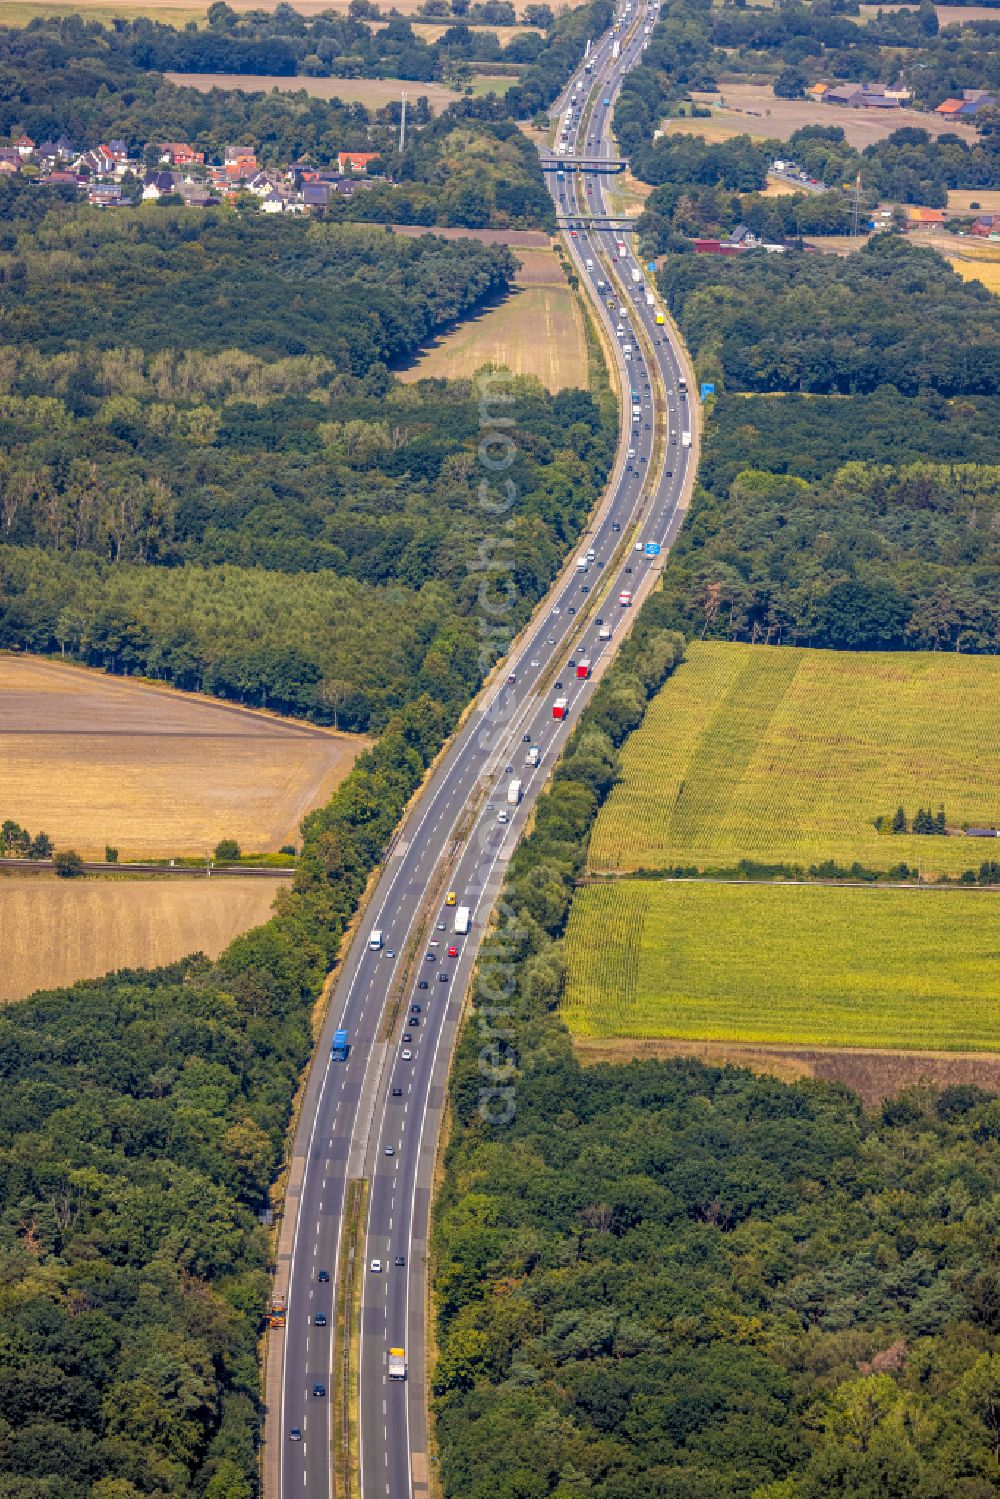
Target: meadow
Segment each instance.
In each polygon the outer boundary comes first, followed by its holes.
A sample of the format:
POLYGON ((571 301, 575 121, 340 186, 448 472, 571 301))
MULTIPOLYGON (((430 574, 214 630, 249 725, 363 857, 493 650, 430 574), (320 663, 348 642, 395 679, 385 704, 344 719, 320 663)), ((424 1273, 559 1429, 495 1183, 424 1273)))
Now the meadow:
POLYGON ((518 375, 534 375, 552 392, 568 387, 586 388, 588 381, 588 352, 581 311, 557 257, 551 249, 517 249, 521 264, 516 276, 514 290, 501 303, 464 320, 461 325, 435 339, 424 353, 398 374, 404 382, 432 377, 457 378, 471 375, 486 364, 504 365, 518 375))
POLYGON ((961 836, 935 837, 878 833, 873 822, 903 806, 910 816, 921 806, 944 806, 949 825, 1000 825, 1000 791, 996 776, 996 749, 1000 733, 1000 658, 947 653, 860 653, 694 641, 684 662, 654 700, 640 729, 630 737, 621 754, 622 776, 597 819, 590 846, 591 867, 624 871, 676 867, 733 868, 741 859, 808 866, 829 860, 887 871, 903 861, 925 873, 960 873, 999 851, 992 842, 961 836))
POLYGON ((574 899, 566 937, 567 979, 562 1014, 572 1033, 584 1037, 665 1037, 794 1045, 978 1051, 1000 1051, 1000 904, 990 892, 622 879, 582 888, 574 899))
MULTIPOLYGON (((225 73, 190 73, 168 72, 164 75, 175 85, 192 88, 204 93, 213 89, 238 90, 249 93, 269 93, 273 90, 292 93, 304 91, 311 97, 327 100, 338 99, 347 103, 359 103, 370 109, 376 110, 399 100, 404 91, 411 100, 425 96, 432 112, 439 112, 462 97, 461 93, 445 84, 437 82, 408 83, 395 79, 350 79, 299 75, 283 76, 225 73)), ((503 86, 510 86, 511 78, 503 78, 503 86)))
POLYGON ((44 829, 59 848, 76 848, 83 856, 103 858, 106 843, 118 848, 121 859, 205 854, 223 837, 234 837, 245 851, 264 852, 298 841, 298 826, 304 813, 327 800, 368 740, 169 689, 38 658, 0 655, 0 694, 4 712, 0 728, 0 817, 13 819, 34 833, 44 829))
POLYGON ((66 880, 43 874, 0 876, 0 1001, 18 1000, 39 989, 59 987, 124 968, 160 966, 199 951, 215 959, 238 934, 267 920, 277 889, 289 887, 281 877, 165 877, 150 879, 119 878, 66 880))

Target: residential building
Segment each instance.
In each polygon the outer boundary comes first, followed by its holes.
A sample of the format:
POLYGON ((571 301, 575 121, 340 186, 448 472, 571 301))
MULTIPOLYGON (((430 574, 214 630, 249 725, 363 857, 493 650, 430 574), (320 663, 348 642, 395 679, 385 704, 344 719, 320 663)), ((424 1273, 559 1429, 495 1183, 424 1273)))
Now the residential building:
POLYGON ((970 230, 971 235, 984 238, 1000 237, 1000 214, 981 214, 973 223, 970 230))
POLYGON ((376 152, 340 152, 337 159, 338 169, 341 175, 351 173, 364 176, 367 172, 368 164, 380 155, 376 152))

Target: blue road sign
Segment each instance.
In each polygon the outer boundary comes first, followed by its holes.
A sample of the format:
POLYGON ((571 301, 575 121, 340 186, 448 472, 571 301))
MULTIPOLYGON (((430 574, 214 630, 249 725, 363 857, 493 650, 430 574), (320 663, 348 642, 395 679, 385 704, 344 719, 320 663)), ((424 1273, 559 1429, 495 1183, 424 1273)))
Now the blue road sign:
POLYGON ((659 556, 661 552, 661 547, 659 542, 645 542, 645 555, 650 558, 659 556))

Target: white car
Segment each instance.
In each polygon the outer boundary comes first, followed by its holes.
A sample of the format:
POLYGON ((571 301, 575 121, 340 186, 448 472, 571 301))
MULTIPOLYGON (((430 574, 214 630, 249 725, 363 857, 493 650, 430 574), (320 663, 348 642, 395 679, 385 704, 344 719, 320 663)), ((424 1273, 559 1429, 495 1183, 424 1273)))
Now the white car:
POLYGON ((370 1270, 374 1273, 380 1273, 382 1270, 382 1261, 378 1258, 373 1258, 370 1263, 370 1270))
POLYGON ((401 1053, 402 1060, 407 1061, 412 1060, 412 1051, 408 1048, 404 1048, 401 1053))
POLYGON ((501 809, 497 815, 497 822, 501 824, 507 824, 509 819, 506 810, 501 809))

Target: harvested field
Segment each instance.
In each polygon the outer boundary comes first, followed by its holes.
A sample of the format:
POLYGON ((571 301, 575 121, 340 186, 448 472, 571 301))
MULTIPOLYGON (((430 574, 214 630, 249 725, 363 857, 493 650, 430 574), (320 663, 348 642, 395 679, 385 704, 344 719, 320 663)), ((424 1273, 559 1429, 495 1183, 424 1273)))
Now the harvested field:
POLYGON ((426 377, 467 377, 486 364, 504 365, 515 373, 537 376, 547 388, 554 391, 571 386, 586 387, 588 379, 588 353, 581 312, 555 253, 551 249, 521 250, 514 292, 502 302, 465 321, 453 331, 437 338, 420 358, 399 373, 402 380, 411 382, 426 377))
POLYGON ((858 1094, 867 1107, 877 1108, 883 1100, 897 1096, 903 1089, 928 1082, 940 1087, 970 1083, 992 1092, 1000 1092, 1000 1056, 988 1053, 967 1054, 943 1052, 750 1046, 737 1043, 659 1039, 634 1041, 622 1038, 598 1039, 576 1037, 574 1050, 586 1066, 605 1062, 619 1066, 634 1059, 687 1057, 694 1056, 710 1066, 732 1065, 791 1082, 808 1077, 843 1084, 858 1094))
MULTIPOLYGON (((1000 190, 982 189, 948 191, 947 200, 947 210, 949 214, 962 216, 983 213, 1000 213, 1000 190), (973 203, 979 206, 973 208, 973 203)), ((1000 10, 996 14, 996 19, 1000 22, 1000 10)))
POLYGON ((441 83, 435 82, 413 84, 394 79, 345 79, 298 76, 285 77, 246 74, 170 73, 164 75, 173 83, 205 92, 218 89, 268 93, 275 89, 282 92, 303 92, 321 99, 337 99, 375 109, 398 101, 404 89, 411 100, 425 96, 432 111, 439 112, 463 96, 459 92, 441 83))
MULTIPOLYGON (((934 5, 934 9, 940 27, 959 26, 966 22, 987 20, 994 21, 1000 19, 1000 13, 995 7, 971 5, 966 6, 934 5)), ((860 4, 860 20, 864 21, 877 15, 879 9, 888 12, 907 10, 916 11, 919 7, 915 5, 889 3, 884 5, 872 4, 860 4)))
POLYGON ((565 941, 568 972, 562 1013, 571 1031, 579 1036, 668 1037, 772 1045, 1000 1052, 1000 898, 992 891, 621 879, 576 891, 565 941))
POLYGON ((38 658, 0 655, 0 694, 4 707, 0 744, 0 816, 12 818, 34 832, 45 830, 59 848, 74 847, 84 856, 102 857, 105 844, 117 846, 122 859, 204 854, 223 837, 234 837, 246 851, 265 852, 298 840, 298 825, 306 811, 326 801, 369 740, 199 697, 38 658))
POLYGON ((663 130, 704 136, 711 140, 727 139, 739 134, 787 140, 797 128, 814 124, 842 126, 848 143, 860 148, 887 137, 894 131, 909 125, 924 129, 933 136, 952 131, 971 143, 979 134, 971 125, 949 122, 933 114, 910 109, 886 111, 841 108, 808 100, 788 100, 776 98, 770 85, 723 83, 717 93, 692 93, 696 102, 714 107, 710 119, 666 119, 660 123, 663 130))
POLYGON ((767 181, 767 185, 761 195, 765 197, 779 197, 794 194, 801 190, 792 183, 785 179, 769 176, 767 181))
POLYGON ((599 814, 589 849, 594 869, 732 868, 743 858, 766 864, 860 864, 884 871, 905 862, 926 872, 958 874, 989 856, 996 844, 963 836, 934 837, 878 833, 873 821, 903 805, 911 818, 919 806, 944 804, 949 825, 1000 826, 1000 796, 994 768, 1000 728, 1000 658, 940 653, 856 652, 695 642, 622 750, 622 777, 599 814))
POLYGON ((216 958, 236 935, 267 920, 277 890, 288 883, 280 878, 170 877, 149 880, 121 878, 64 880, 52 875, 0 876, 0 948, 5 956, 0 971, 0 1001, 18 1000, 39 989, 59 987, 125 967, 155 967, 199 951, 216 958))
POLYGON ((400 235, 415 237, 431 234, 447 239, 474 239, 486 244, 501 244, 520 249, 551 249, 552 241, 548 234, 540 230, 494 229, 480 229, 461 227, 429 227, 417 225, 392 225, 393 230, 400 235))

